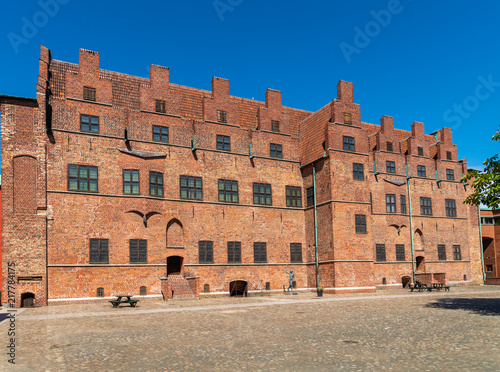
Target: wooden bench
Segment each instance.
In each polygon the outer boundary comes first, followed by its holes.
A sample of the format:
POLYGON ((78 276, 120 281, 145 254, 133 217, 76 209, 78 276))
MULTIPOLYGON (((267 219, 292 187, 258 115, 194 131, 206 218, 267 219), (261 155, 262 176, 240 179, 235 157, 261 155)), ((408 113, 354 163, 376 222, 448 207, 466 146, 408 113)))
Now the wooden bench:
POLYGON ((433 283, 432 286, 432 288, 437 290, 438 291, 444 290, 445 291, 449 291, 450 289, 450 287, 445 285, 444 283, 433 283))
POLYGON ((425 284, 419 283, 418 282, 414 284, 415 285, 410 284, 410 288, 412 293, 415 289, 416 290, 419 292, 427 291, 431 292, 432 291, 432 287, 430 287, 425 284))
POLYGON ((134 300, 130 298, 133 296, 123 295, 121 296, 117 296, 117 299, 115 300, 109 301, 113 306, 113 308, 119 308, 117 307, 121 304, 130 304, 131 307, 135 307, 138 301, 140 300, 134 300), (126 300, 125 298, 126 296, 126 300), (123 297, 123 301, 122 299, 123 297))

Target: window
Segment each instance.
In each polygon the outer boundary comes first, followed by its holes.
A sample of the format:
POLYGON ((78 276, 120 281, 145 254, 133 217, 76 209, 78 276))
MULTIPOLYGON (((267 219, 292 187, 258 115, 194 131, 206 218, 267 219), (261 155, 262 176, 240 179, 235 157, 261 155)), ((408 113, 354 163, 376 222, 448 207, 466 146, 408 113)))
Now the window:
POLYGON ((213 248, 213 242, 211 241, 199 241, 199 263, 214 263, 213 248))
POLYGON ((400 199, 401 211, 402 214, 406 214, 407 213, 406 206, 406 196, 404 195, 400 195, 400 199))
POLYGON ((239 203, 238 190, 238 182, 236 181, 218 179, 218 200, 222 202, 239 203))
POLYGON ((364 180, 364 169, 363 164, 355 163, 353 163, 353 179, 362 180, 364 180))
POLYGON ((147 263, 147 240, 132 239, 129 241, 130 247, 130 263, 147 263))
POLYGON ((424 156, 423 151, 423 147, 417 147, 418 152, 418 156, 424 156))
POLYGON ((405 248, 403 244, 396 244, 396 260, 399 261, 405 261, 405 248))
POLYGON ((254 204, 271 205, 272 205, 272 198, 271 185, 269 184, 253 183, 253 200, 254 204))
POLYGON ((391 142, 386 142, 387 147, 387 151, 392 152, 393 152, 393 143, 391 142))
POLYGON ((417 168, 417 173, 419 177, 426 177, 426 167, 424 166, 418 165, 417 168))
POLYGON ((230 137, 228 136, 221 135, 217 135, 216 140, 216 144, 217 150, 230 151, 230 137))
POLYGON ((99 287, 98 289, 97 287, 97 297, 104 297, 104 289, 103 287, 99 287))
POLYGON ((227 262, 230 263, 241 263, 241 242, 228 242, 227 245, 227 262))
POLYGON ((209 293, 210 291, 210 285, 208 284, 204 284, 204 293, 209 293))
POLYGON ((493 272, 493 265, 486 265, 486 272, 493 272))
POLYGON ((454 170, 452 169, 446 169, 446 176, 447 180, 454 180, 454 170))
POLYGON ((271 143, 270 146, 270 155, 271 157, 282 158, 282 145, 278 144, 275 144, 271 143))
POLYGON ((80 117, 80 127, 81 131, 86 132, 100 133, 99 132, 99 117, 96 116, 82 115, 80 117))
POLYGON ((156 141, 168 143, 169 141, 169 128, 167 127, 157 126, 153 126, 153 141, 156 141))
POLYGON ((273 132, 280 132, 280 122, 275 120, 271 120, 272 133, 273 132))
POLYGON ((180 195, 181 199, 203 200, 202 189, 202 178, 200 177, 180 176, 180 195))
POLYGON ((126 194, 138 194, 140 193, 139 186, 139 171, 137 170, 123 170, 123 193, 126 194))
POLYGON ((68 165, 68 191, 79 191, 98 192, 98 168, 91 166, 68 165))
POLYGON ((452 153, 450 151, 446 151, 446 156, 447 160, 452 160, 452 153))
POLYGON ((394 173, 396 172, 395 167, 395 162, 391 161, 386 161, 386 172, 389 173, 394 173))
POLYGON ((366 216, 364 215, 355 215, 355 229, 357 234, 365 234, 367 233, 366 220, 366 216))
POLYGON ((457 215, 456 208, 456 204, 455 200, 451 199, 445 199, 446 216, 449 217, 456 217, 457 215))
POLYGON ((395 195, 393 194, 386 194, 386 209, 387 213, 396 213, 396 202, 395 195))
POLYGON ((438 245, 438 260, 443 261, 447 260, 446 259, 446 252, 445 245, 438 245))
POLYGON ((145 286, 141 286, 139 290, 140 290, 140 295, 143 296, 147 295, 147 287, 145 286))
POLYGON ((307 206, 311 206, 314 205, 314 187, 309 187, 311 188, 307 188, 306 192, 307 206))
POLYGON ((302 207, 301 191, 301 187, 286 186, 286 206, 289 207, 302 207))
POLYGON ((265 288, 267 291, 271 290, 271 287, 270 282, 265 282, 265 288))
POLYGON ((153 196, 163 197, 164 193, 163 184, 163 173, 160 173, 151 171, 150 174, 150 195, 153 196))
POLYGON ((266 243, 264 242, 255 242, 254 245, 254 262, 257 263, 263 263, 267 262, 267 252, 266 243))
POLYGON ((220 123, 227 123, 227 115, 226 111, 222 111, 218 110, 217 113, 217 121, 220 123))
POLYGON ((155 103, 155 111, 158 113, 166 113, 166 102, 163 100, 156 100, 155 103))
POLYGON ((302 247, 301 243, 290 243, 290 262, 293 263, 302 263, 302 247))
POLYGON ((89 101, 96 101, 96 89, 91 87, 83 87, 83 99, 89 101))
POLYGON ((351 125, 352 123, 352 117, 351 113, 344 113, 344 124, 346 124, 351 125))
POLYGON ((453 245, 453 256, 454 260, 461 260, 461 249, 460 245, 453 245))
POLYGON ((432 215, 432 203, 431 198, 422 197, 420 198, 421 214, 424 215, 432 215))
POLYGON ((90 246, 89 263, 105 263, 105 264, 109 263, 109 256, 108 249, 109 243, 108 239, 90 239, 90 246))
POLYGON ((386 261, 386 254, 385 245, 383 244, 376 244, 376 261, 386 261))
POLYGON ((355 141, 354 137, 347 136, 343 136, 343 150, 350 151, 355 151, 355 141))

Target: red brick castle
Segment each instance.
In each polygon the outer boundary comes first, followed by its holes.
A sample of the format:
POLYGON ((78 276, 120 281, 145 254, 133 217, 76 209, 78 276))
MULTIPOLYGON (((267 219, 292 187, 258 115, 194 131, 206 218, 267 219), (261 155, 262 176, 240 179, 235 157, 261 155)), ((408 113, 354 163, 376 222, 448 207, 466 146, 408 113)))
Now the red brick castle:
POLYGON ((361 122, 360 106, 353 101, 353 84, 340 80, 336 98, 315 113, 281 106, 281 92, 268 88, 264 102, 230 96, 228 79, 213 78, 211 92, 169 83, 169 68, 152 65, 149 79, 103 70, 99 66, 99 53, 80 49, 79 65, 52 59, 49 49, 42 47, 36 99, 0 95, 2 141, 3 303, 8 295, 7 264, 14 261, 16 269, 15 295, 17 304, 42 304, 106 297, 117 294, 161 295, 165 298, 280 290, 289 283, 285 269, 294 271, 296 288, 305 289, 319 285, 332 292, 374 291, 378 287, 400 286, 412 281, 444 281, 457 284, 479 282, 482 277, 477 209, 462 203, 470 189, 459 181, 467 169, 465 160, 458 160, 451 129, 445 128, 426 136, 423 123, 413 122, 410 132, 394 128, 392 117, 382 116, 380 125, 361 122))

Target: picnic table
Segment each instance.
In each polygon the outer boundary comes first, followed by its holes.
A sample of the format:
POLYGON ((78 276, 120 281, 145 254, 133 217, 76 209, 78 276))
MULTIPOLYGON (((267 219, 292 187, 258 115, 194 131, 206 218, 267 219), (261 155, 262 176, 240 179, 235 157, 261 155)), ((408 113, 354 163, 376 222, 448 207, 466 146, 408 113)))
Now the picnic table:
POLYGON ((432 283, 432 289, 439 291, 443 290, 448 291, 450 290, 450 287, 445 285, 444 283, 432 283))
POLYGON ((426 284, 418 282, 414 284, 410 284, 410 286, 411 292, 416 291, 422 292, 423 291, 427 291, 432 292, 433 289, 439 291, 443 290, 448 291, 449 291, 450 287, 445 285, 444 283, 431 283, 430 285, 426 285, 426 284))
POLYGON ((135 300, 131 299, 132 297, 132 295, 118 295, 116 300, 108 301, 113 304, 113 308, 117 308, 120 304, 126 304, 126 303, 130 304, 131 307, 135 307, 137 303, 140 300, 135 300))

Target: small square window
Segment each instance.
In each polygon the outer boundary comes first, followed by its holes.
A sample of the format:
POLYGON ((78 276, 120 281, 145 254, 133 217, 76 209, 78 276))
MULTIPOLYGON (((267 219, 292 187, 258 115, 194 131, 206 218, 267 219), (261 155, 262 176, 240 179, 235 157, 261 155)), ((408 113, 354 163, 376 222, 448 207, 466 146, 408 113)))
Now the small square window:
POLYGON ((97 287, 97 297, 104 297, 104 289, 103 287, 99 287, 98 289, 97 287))
POLYGON ((153 126, 153 131, 152 129, 153 137, 153 141, 163 142, 168 143, 169 141, 169 128, 167 127, 157 126, 153 126))
POLYGON ((202 177, 180 176, 180 198, 183 199, 199 200, 203 200, 202 177))
POLYGON ((210 285, 208 284, 204 284, 204 293, 209 293, 210 291, 210 285))
POLYGON ((417 175, 420 177, 426 177, 426 167, 421 165, 418 165, 417 168, 417 175))
POLYGON ((272 205, 272 196, 271 185, 269 184, 257 183, 253 183, 253 203, 255 204, 268 205, 272 205))
POLYGON ((158 113, 166 113, 166 102, 163 100, 156 100, 155 103, 155 111, 158 113))
POLYGON ((355 141, 354 137, 347 136, 343 136, 343 150, 350 151, 355 151, 355 141))
POLYGON ((83 99, 89 101, 96 101, 96 89, 91 87, 83 87, 83 99))
POLYGON ((90 246, 89 263, 100 263, 109 264, 109 249, 108 251, 109 243, 109 239, 90 239, 90 246))
POLYGON ((446 174, 447 180, 452 180, 456 179, 454 177, 454 170, 452 169, 446 169, 446 174))
POLYGON ((301 191, 301 187, 286 186, 286 203, 287 207, 302 207, 301 191))
POLYGON ((216 137, 217 150, 228 151, 230 151, 230 136, 218 135, 216 137))
POLYGON ((493 272, 493 265, 486 265, 486 272, 493 272))
POLYGON ((85 115, 80 115, 80 128, 82 132, 100 133, 99 132, 99 117, 95 116, 85 115))
POLYGON ((98 192, 98 168, 91 166, 68 165, 68 190, 71 191, 98 192))
POLYGON ((151 171, 150 174, 150 195, 152 196, 163 197, 164 195, 163 173, 155 172, 151 171))
POLYGON ((255 242, 254 245, 254 262, 257 263, 266 263, 267 261, 267 247, 265 242, 255 242))
POLYGON ((219 202, 237 203, 239 202, 238 183, 237 181, 218 179, 218 198, 219 202))
POLYGON ((387 213, 396 213, 396 201, 395 194, 386 194, 386 209, 387 213))
POLYGON ((453 254, 454 260, 461 260, 461 249, 460 245, 453 245, 453 254))
POLYGON ((393 143, 391 142, 387 142, 386 144, 387 148, 388 153, 389 152, 393 152, 393 143))
POLYGON ((217 113, 217 121, 220 123, 227 123, 227 112, 225 111, 218 110, 217 113))
POLYGON ((227 253, 228 257, 227 262, 230 263, 241 263, 241 242, 228 242, 227 245, 227 253))
POLYGON ((424 156, 424 154, 423 147, 418 147, 417 146, 418 156, 424 156))
POLYGON ((442 261, 446 261, 446 250, 445 245, 438 245, 438 260, 442 261))
POLYGON ((356 234, 365 234, 367 233, 366 216, 367 215, 355 215, 355 226, 356 234))
POLYGON ((456 217, 457 215, 456 207, 456 203, 454 199, 445 199, 445 203, 446 215, 448 217, 456 217))
POLYGON ((123 170, 123 193, 126 194, 138 194, 140 193, 139 186, 139 170, 123 170))
POLYGON ((386 254, 385 245, 383 244, 376 244, 376 261, 381 262, 387 261, 386 260, 386 254))
POLYGON ((140 291, 140 295, 142 296, 146 296, 147 294, 147 287, 145 286, 141 286, 139 290, 140 291))
POLYGON ((386 172, 389 173, 396 173, 395 164, 395 162, 393 161, 386 161, 386 172))
POLYGON ((278 132, 279 134, 280 130, 280 122, 275 120, 271 120, 272 132, 278 132))
POLYGON ((403 244, 396 244, 396 260, 399 261, 405 261, 405 248, 403 244))
POLYGON ((290 243, 290 262, 293 263, 302 263, 302 247, 301 243, 290 243))
POLYGON ((446 151, 446 156, 447 160, 452 160, 452 152, 450 151, 446 151))
POLYGON ((213 246, 213 241, 199 241, 199 263, 214 263, 213 246))
POLYGON ((130 246, 130 263, 147 263, 147 240, 133 239, 132 238, 129 242, 130 246))
POLYGON ((352 125, 352 117, 351 113, 344 113, 344 124, 352 125))
POLYGON ((431 198, 422 197, 420 198, 421 214, 424 215, 432 215, 432 203, 431 198))
POLYGON ((353 163, 353 179, 360 180, 364 180, 364 168, 363 164, 355 163, 353 163))
POLYGON ((275 144, 271 143, 270 146, 270 156, 273 157, 278 158, 282 158, 282 145, 278 144, 275 144))

